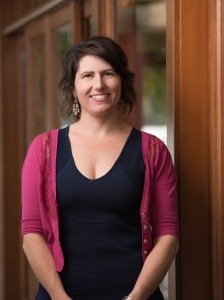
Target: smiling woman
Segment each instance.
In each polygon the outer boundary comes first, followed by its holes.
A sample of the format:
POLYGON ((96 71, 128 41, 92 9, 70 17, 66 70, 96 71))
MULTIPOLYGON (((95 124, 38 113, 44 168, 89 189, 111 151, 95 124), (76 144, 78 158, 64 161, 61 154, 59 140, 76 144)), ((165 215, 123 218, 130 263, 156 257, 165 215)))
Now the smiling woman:
MULTIPOLYGON (((118 44, 114 43, 111 39, 104 37, 94 37, 71 47, 67 54, 63 65, 61 77, 59 84, 59 88, 61 92, 65 97, 64 106, 64 112, 66 116, 71 115, 74 102, 74 82, 76 79, 77 72, 84 72, 87 70, 79 71, 81 60, 88 55, 90 57, 94 55, 95 59, 103 60, 105 65, 103 72, 108 71, 112 71, 113 75, 118 75, 121 80, 120 100, 117 106, 119 111, 123 113, 130 113, 136 101, 136 93, 134 87, 134 74, 128 68, 128 61, 125 54, 118 44)), ((94 72, 88 68, 88 71, 94 72)), ((104 76, 108 77, 108 73, 104 76)))
POLYGON ((25 253, 40 283, 35 300, 67 300, 71 299, 84 300, 91 298, 101 300, 129 299, 134 300, 163 300, 159 286, 178 250, 178 226, 176 188, 176 177, 170 153, 164 143, 156 137, 136 129, 126 120, 136 100, 134 85, 134 74, 129 71, 127 58, 121 47, 110 38, 102 36, 97 36, 73 45, 65 57, 59 86, 65 97, 65 111, 67 115, 74 114, 74 121, 71 125, 59 130, 52 130, 36 137, 30 147, 24 163, 22 175, 22 228, 25 253))

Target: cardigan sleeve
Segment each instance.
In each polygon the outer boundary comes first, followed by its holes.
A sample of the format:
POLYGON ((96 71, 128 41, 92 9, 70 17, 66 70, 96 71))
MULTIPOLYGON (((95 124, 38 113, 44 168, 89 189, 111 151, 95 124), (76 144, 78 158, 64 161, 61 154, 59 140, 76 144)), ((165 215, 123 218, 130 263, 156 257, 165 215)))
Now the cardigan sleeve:
POLYGON ((154 239, 160 236, 165 235, 170 235, 179 236, 179 229, 178 214, 177 203, 176 180, 176 175, 171 156, 169 151, 164 143, 158 140, 155 144, 154 160, 153 167, 153 194, 151 206, 151 220, 153 235, 154 239))
POLYGON ((30 145, 22 167, 22 185, 21 189, 22 195, 22 218, 21 222, 22 228, 22 235, 25 235, 27 233, 38 233, 43 235, 43 231, 41 217, 40 212, 39 199, 41 174, 40 169, 40 163, 41 147, 40 138, 36 137, 30 145))

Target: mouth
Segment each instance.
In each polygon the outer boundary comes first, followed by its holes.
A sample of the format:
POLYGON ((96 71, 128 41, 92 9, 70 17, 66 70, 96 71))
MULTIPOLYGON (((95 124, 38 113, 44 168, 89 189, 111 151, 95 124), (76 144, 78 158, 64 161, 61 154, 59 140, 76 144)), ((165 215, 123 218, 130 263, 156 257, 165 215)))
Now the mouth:
POLYGON ((109 95, 108 93, 105 93, 103 94, 92 95, 91 97, 92 99, 98 101, 102 101, 106 99, 109 95))

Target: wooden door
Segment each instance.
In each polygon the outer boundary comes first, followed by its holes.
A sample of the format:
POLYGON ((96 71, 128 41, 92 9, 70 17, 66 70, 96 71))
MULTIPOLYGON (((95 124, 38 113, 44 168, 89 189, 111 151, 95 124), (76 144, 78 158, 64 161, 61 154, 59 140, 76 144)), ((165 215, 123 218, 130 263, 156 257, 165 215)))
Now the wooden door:
POLYGON ((224 239, 224 202, 223 183, 224 179, 223 148, 224 137, 223 92, 223 62, 222 58, 223 48, 223 6, 220 0, 180 0, 173 2, 174 21, 174 74, 173 78, 174 90, 173 98, 175 110, 175 160, 178 177, 178 189, 180 200, 181 234, 181 246, 177 266, 177 299, 187 300, 191 299, 222 300, 224 296, 224 263, 223 259, 224 239))

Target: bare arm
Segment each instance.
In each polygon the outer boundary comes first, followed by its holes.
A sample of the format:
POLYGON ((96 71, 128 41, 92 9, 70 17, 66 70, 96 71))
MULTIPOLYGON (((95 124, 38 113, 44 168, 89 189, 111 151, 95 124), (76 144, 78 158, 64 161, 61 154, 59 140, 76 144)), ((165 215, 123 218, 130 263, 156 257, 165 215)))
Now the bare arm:
POLYGON ((173 260, 177 253, 179 245, 178 240, 175 236, 166 235, 161 237, 157 240, 156 244, 151 252, 148 256, 145 262, 141 272, 133 289, 129 295, 132 300, 147 300, 159 285, 163 279, 167 272, 173 260))
POLYGON ((29 233, 24 235, 23 240, 23 248, 29 262, 37 278, 47 291, 50 296, 52 300, 72 300, 65 292, 63 287, 59 276, 56 270, 55 263, 52 255, 44 239, 41 235, 33 233, 29 233))

